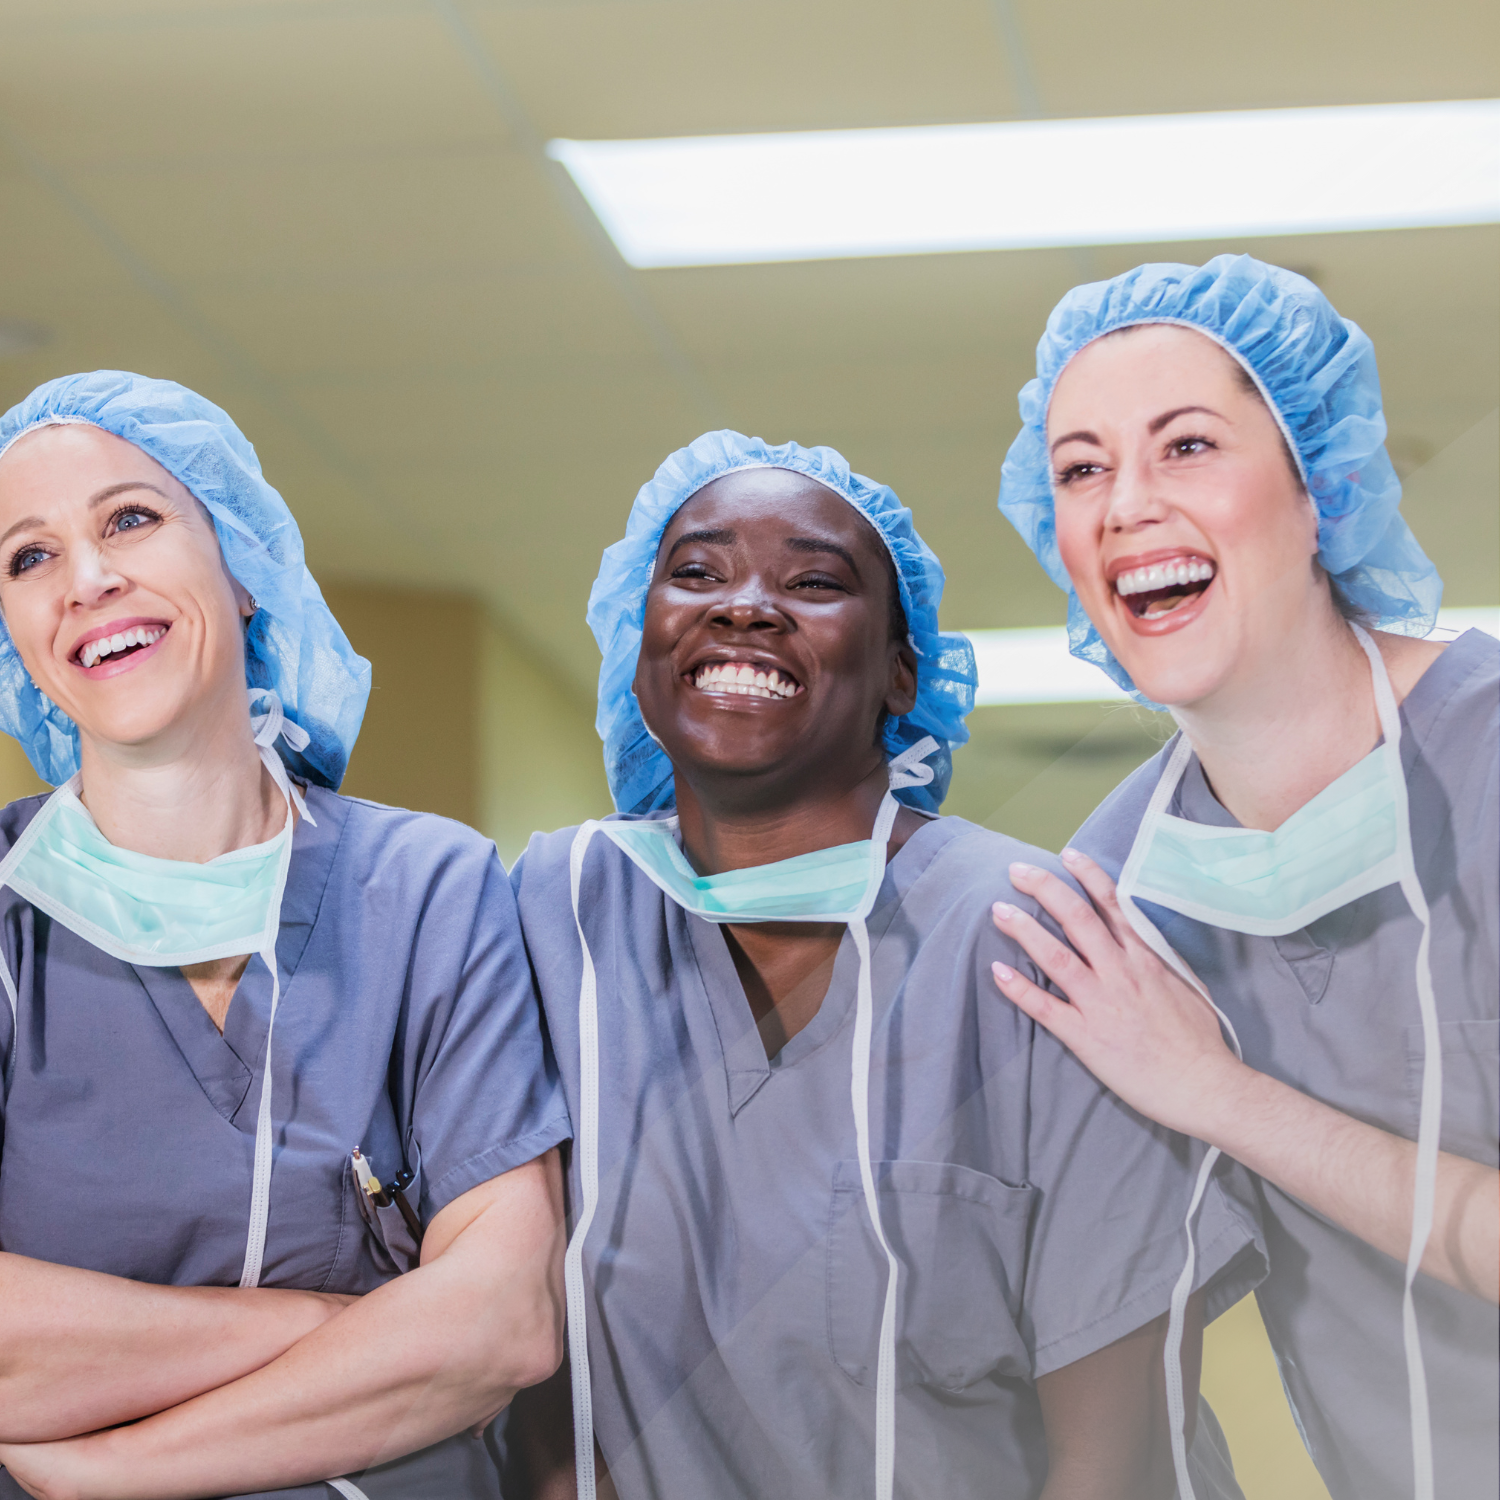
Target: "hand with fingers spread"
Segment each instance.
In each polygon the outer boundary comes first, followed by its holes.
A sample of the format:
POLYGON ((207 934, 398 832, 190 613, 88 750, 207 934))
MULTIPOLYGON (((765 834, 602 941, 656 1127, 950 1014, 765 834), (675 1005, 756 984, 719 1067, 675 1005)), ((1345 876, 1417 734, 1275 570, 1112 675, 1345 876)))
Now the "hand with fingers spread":
POLYGON ((1022 948, 1067 999, 1061 1000, 1001 962, 992 965, 996 984, 1006 997, 1064 1043, 1095 1076, 1135 1110, 1174 1130, 1207 1137, 1207 1116, 1235 1073, 1244 1069, 1223 1039, 1218 1018, 1203 997, 1159 959, 1131 928, 1120 906, 1113 881, 1095 862, 1070 848, 1061 857, 1093 903, 1048 871, 1021 863, 1009 866, 1013 887, 1036 900, 1056 921, 1069 941, 1061 942, 1036 920, 1008 903, 997 902, 992 910, 996 927, 1022 948))

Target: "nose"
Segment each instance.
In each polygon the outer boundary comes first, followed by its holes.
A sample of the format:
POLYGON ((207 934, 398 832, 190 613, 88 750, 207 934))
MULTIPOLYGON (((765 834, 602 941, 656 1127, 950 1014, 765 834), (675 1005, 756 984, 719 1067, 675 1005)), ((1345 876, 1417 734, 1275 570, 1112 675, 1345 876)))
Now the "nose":
POLYGON ((84 609, 94 608, 122 593, 128 588, 127 580, 114 568, 99 548, 86 546, 72 550, 72 568, 69 578, 68 605, 84 609))
POLYGON ((1104 522, 1105 530, 1115 533, 1129 533, 1166 519, 1168 507, 1157 494, 1152 467, 1145 454, 1141 454, 1119 464, 1111 487, 1104 522))
POLYGON ((785 621, 780 611, 772 602, 771 591, 758 579, 751 579, 742 584, 729 599, 718 601, 712 612, 709 622, 718 627, 746 632, 763 631, 778 631, 784 628, 785 621))

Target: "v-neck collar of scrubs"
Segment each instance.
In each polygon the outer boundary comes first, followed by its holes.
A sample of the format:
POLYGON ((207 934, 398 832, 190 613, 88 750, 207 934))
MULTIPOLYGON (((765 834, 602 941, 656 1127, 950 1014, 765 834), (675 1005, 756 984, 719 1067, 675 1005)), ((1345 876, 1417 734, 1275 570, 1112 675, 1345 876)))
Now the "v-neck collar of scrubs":
MULTIPOLYGON (((847 928, 839 944, 825 995, 814 1017, 769 1059, 721 926, 683 912, 690 937, 696 977, 717 1031, 726 1073, 730 1113, 735 1116, 772 1076, 792 1069, 839 1035, 852 1015, 858 971, 858 956, 847 928)), ((916 830, 888 864, 881 890, 867 923, 873 956, 911 886, 959 830, 953 819, 932 819, 916 830)))
MULTIPOLYGON (((254 1108, 245 1105, 264 1054, 270 1003, 270 976, 260 958, 252 954, 229 1005, 221 1035, 179 968, 130 965, 193 1075, 216 1111, 227 1121, 254 1132, 254 1108)), ((286 1006, 295 973, 314 928, 348 814, 348 802, 310 786, 305 795, 316 823, 300 818, 293 833, 293 848, 282 905, 276 957, 282 974, 282 1005, 286 1006)))

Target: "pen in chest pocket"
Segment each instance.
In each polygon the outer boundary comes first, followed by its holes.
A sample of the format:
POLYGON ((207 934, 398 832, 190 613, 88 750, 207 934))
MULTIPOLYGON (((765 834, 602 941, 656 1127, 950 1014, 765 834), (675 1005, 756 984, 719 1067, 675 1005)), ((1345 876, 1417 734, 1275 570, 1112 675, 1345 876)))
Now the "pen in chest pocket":
POLYGON ((360 1187, 377 1208, 396 1206, 417 1246, 422 1245, 423 1225, 405 1195, 405 1190, 415 1178, 415 1172, 404 1167, 388 1185, 381 1185, 359 1147, 354 1147, 352 1153, 353 1168, 360 1187))

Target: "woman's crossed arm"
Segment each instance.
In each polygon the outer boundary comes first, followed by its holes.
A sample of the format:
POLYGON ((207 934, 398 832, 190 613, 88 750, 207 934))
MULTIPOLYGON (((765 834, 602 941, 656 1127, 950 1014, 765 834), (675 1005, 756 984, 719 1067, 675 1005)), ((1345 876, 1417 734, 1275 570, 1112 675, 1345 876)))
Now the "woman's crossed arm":
POLYGON ((160 1286, 0 1252, 0 1442, 36 1443, 74 1436, 140 1418, 242 1377, 277 1358, 355 1299, 345 1296, 286 1290, 160 1286))
POLYGON ((547 1377, 562 1358, 561 1260, 563 1224, 561 1179, 556 1150, 462 1195, 438 1214, 427 1229, 420 1267, 355 1301, 249 1372, 129 1426, 55 1442, 0 1443, 0 1461, 29 1493, 45 1500, 189 1500, 196 1496, 278 1489, 358 1471, 489 1421, 519 1389, 547 1377))

